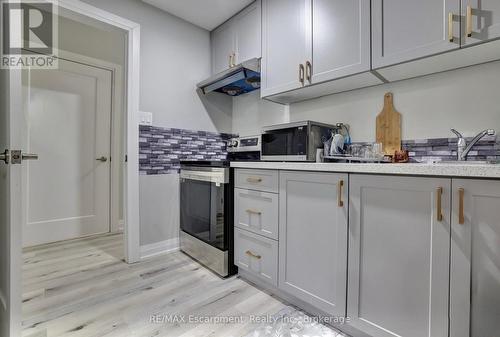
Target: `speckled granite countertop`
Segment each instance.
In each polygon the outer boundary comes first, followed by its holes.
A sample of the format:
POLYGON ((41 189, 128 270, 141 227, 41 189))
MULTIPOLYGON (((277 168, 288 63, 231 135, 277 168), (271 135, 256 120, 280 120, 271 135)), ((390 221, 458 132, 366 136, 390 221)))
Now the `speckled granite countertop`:
POLYGON ((337 163, 308 163, 286 162, 231 162, 231 167, 238 168, 261 169, 290 170, 333 172, 371 174, 407 175, 428 176, 462 177, 473 178, 487 178, 500 179, 500 164, 474 164, 473 162, 456 164, 420 164, 416 163, 400 164, 337 163))

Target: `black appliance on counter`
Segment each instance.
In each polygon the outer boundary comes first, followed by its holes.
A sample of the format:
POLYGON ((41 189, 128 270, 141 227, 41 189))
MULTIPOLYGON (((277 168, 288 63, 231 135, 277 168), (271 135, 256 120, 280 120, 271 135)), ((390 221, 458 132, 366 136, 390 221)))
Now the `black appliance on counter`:
POLYGON ((261 159, 264 161, 307 161, 312 162, 316 161, 316 153, 318 148, 324 148, 323 142, 331 137, 332 130, 336 130, 337 126, 311 121, 305 121, 303 122, 297 122, 266 127, 263 129, 262 140, 262 152, 261 159))
POLYGON ((234 219, 233 200, 234 191, 233 178, 233 171, 229 166, 229 161, 182 161, 180 173, 180 249, 184 252, 221 276, 226 277, 237 273, 237 269, 234 265, 234 243, 233 239, 234 231, 233 223, 234 219))

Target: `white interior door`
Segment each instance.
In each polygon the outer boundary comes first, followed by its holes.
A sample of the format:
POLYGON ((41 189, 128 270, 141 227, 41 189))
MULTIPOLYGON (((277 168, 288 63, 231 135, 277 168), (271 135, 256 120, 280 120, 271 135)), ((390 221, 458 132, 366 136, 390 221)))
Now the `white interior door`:
MULTIPOLYGON (((21 318, 21 237, 22 233, 20 224, 22 223, 21 196, 21 165, 12 165, 0 160, 0 336, 20 336, 21 318)), ((7 149, 19 149, 22 142, 18 134, 14 131, 22 122, 21 80, 20 71, 0 70, 0 153, 7 149)))
POLYGON ((59 69, 50 71, 40 70, 31 71, 24 82, 26 131, 28 151, 39 155, 39 160, 25 165, 24 195, 26 199, 26 218, 23 235, 24 246, 29 246, 109 232, 110 228, 110 151, 112 95, 112 71, 60 59, 59 69))

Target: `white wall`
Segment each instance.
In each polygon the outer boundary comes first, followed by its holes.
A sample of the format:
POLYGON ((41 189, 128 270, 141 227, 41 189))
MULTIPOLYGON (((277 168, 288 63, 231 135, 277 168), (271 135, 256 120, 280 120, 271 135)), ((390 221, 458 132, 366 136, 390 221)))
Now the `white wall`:
MULTIPOLYGON (((137 23, 141 25, 140 110, 153 113, 153 125, 158 126, 217 132, 231 132, 232 99, 222 96, 201 97, 195 90, 197 83, 207 78, 211 71, 210 37, 209 32, 138 0, 82 0, 92 5, 137 23)), ((179 229, 179 184, 177 175, 162 175, 140 177, 140 221, 141 245, 147 245, 177 238, 179 229)))
MULTIPOLYGON (((245 134, 249 129, 255 130, 267 124, 261 121, 272 110, 277 119, 296 121, 309 119, 329 123, 343 122, 351 125, 353 141, 375 141, 375 116, 382 110, 384 94, 389 91, 394 93, 395 108, 402 114, 402 129, 403 139, 413 139, 447 137, 454 137, 448 130, 452 127, 464 132, 469 137, 486 128, 493 128, 500 132, 500 97, 498 89, 500 85, 500 61, 439 74, 333 95, 290 105, 290 112, 277 104, 273 104, 275 109, 270 109, 268 105, 261 105, 251 121, 243 104, 248 98, 241 97, 234 98, 233 125, 233 132, 245 134)), ((252 100, 257 101, 256 95, 252 100)))
POLYGON ((290 107, 260 99, 260 90, 257 90, 250 93, 233 98, 233 115, 232 124, 233 132, 245 136, 257 135, 261 133, 261 128, 264 126, 279 124, 288 122, 290 117, 288 111, 290 107))
POLYGON ((119 30, 105 30, 82 23, 61 16, 59 17, 58 28, 59 48, 74 53, 102 60, 124 66, 125 62, 126 42, 126 32, 119 30))
POLYGON ((85 2, 135 22, 141 25, 141 77, 140 110, 152 112, 155 126, 211 131, 230 131, 224 128, 224 121, 230 118, 231 109, 227 109, 224 105, 213 103, 217 108, 208 111, 195 90, 196 84, 210 75, 211 68, 210 53, 210 41, 209 32, 138 0, 84 0, 85 2))
POLYGON ((172 193, 172 188, 179 188, 179 175, 175 174, 164 175, 140 176, 140 199, 141 203, 140 207, 141 221, 141 246, 147 245, 162 240, 153 240, 150 238, 163 238, 163 240, 169 240, 178 236, 179 227, 174 225, 169 226, 164 224, 178 224, 180 215, 179 200, 179 193, 172 193), (148 226, 142 226, 142 224, 148 224, 148 226))

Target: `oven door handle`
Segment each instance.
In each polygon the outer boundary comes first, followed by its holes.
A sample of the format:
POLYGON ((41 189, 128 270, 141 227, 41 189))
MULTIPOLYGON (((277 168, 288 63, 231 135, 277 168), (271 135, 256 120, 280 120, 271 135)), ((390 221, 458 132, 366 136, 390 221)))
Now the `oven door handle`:
POLYGON ((180 179, 183 180, 200 181, 217 184, 218 187, 221 184, 225 184, 229 183, 229 179, 228 174, 225 174, 225 172, 201 172, 195 171, 181 170, 180 175, 180 179))

